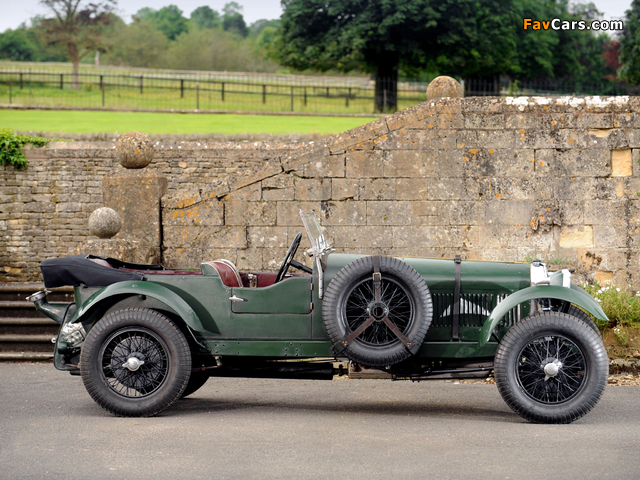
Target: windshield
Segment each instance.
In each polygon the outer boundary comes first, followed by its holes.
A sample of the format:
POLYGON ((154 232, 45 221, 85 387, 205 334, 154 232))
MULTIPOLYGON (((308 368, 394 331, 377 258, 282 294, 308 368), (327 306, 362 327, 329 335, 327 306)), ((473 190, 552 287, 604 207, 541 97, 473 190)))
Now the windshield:
POLYGON ((306 212, 300 209, 300 214, 311 243, 315 255, 319 255, 330 249, 329 245, 326 241, 320 225, 314 212, 306 212))

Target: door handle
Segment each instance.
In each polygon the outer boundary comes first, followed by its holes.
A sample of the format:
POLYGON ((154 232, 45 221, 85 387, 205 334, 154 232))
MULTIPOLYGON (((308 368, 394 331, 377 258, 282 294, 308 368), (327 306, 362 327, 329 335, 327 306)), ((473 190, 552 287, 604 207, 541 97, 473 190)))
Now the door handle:
POLYGON ((244 302, 245 300, 245 299, 238 297, 234 294, 233 296, 228 299, 232 301, 233 302, 244 302))

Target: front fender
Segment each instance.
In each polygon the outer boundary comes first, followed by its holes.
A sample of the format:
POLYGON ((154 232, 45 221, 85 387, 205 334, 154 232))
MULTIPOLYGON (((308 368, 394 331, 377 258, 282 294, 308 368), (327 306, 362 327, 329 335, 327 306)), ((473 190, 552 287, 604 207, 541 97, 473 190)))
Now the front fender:
POLYGON ((534 286, 526 288, 515 293, 504 299, 492 312, 483 325, 480 334, 478 343, 479 347, 483 347, 489 340, 493 331, 504 315, 519 304, 533 299, 542 298, 549 298, 563 300, 582 308, 598 319, 604 321, 608 321, 607 317, 600 305, 596 302, 594 298, 581 288, 572 284, 570 288, 558 286, 534 286))
POLYGON ((80 321, 85 314, 92 308, 103 301, 108 298, 125 294, 144 295, 155 299, 163 303, 175 312, 181 317, 191 330, 198 332, 204 332, 205 330, 198 316, 188 303, 174 292, 163 286, 153 283, 142 281, 125 281, 112 284, 98 291, 85 302, 77 313, 76 318, 74 322, 80 321))

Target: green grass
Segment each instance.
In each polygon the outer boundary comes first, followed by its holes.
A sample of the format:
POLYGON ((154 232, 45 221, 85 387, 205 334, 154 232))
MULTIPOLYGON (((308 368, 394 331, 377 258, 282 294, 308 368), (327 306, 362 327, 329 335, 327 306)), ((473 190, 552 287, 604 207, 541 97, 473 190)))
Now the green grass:
POLYGON ((145 113, 119 112, 25 110, 0 110, 0 128, 9 127, 18 131, 51 132, 56 134, 73 133, 122 133, 134 130, 150 134, 204 134, 213 133, 230 135, 234 134, 255 133, 283 134, 292 133, 308 134, 316 133, 325 135, 339 133, 375 120, 375 118, 355 117, 282 116, 268 115, 145 113))

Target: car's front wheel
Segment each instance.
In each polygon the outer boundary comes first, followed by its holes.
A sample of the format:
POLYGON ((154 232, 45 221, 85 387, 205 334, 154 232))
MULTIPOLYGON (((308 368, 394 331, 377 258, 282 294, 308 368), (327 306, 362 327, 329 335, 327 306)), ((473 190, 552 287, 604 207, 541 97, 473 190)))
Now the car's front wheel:
POLYGON ((608 358, 601 338, 589 325, 566 314, 554 312, 547 312, 526 318, 511 328, 501 341, 495 356, 495 379, 500 393, 508 406, 523 418, 536 423, 570 423, 588 413, 600 399, 608 380, 608 358))
POLYGON ((189 381, 191 369, 191 356, 188 344, 183 334, 170 319, 158 312, 148 309, 133 308, 116 311, 105 316, 89 331, 82 350, 80 363, 82 379, 88 393, 101 407, 118 416, 153 416, 163 411, 182 395, 189 381))

